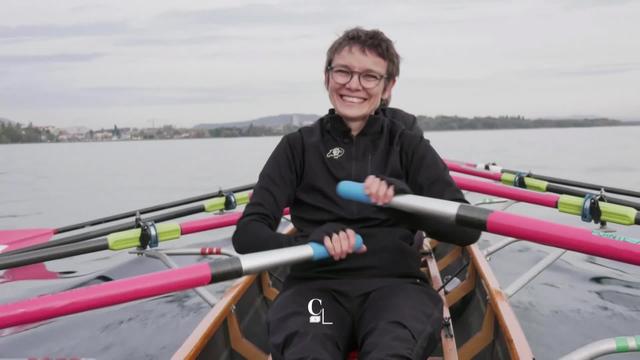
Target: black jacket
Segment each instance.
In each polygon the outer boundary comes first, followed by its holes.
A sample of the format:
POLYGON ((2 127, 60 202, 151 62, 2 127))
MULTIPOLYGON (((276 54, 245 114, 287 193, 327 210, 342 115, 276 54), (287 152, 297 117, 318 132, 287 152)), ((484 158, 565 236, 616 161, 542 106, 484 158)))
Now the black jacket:
MULTIPOLYGON (((250 202, 247 206, 233 236, 233 245, 239 253, 255 252, 322 240, 308 238, 313 231, 327 223, 340 223, 351 228, 362 236, 368 249, 367 253, 352 255, 341 261, 330 260, 294 266, 291 273, 294 278, 392 277, 422 277, 419 267, 419 256, 413 245, 413 234, 385 209, 342 199, 336 193, 336 184, 342 180, 362 181, 371 174, 383 177, 400 187, 407 187, 414 194, 463 202, 467 201, 450 177, 446 166, 417 126, 414 116, 397 109, 383 108, 370 117, 361 132, 354 137, 342 119, 332 110, 313 124, 283 137, 271 155, 261 173, 250 202), (291 218, 299 233, 295 236, 286 236, 275 232, 283 209, 288 205, 291 209, 291 218)), ((430 236, 461 245, 466 245, 477 241, 480 232, 440 223, 427 223, 423 228, 430 236)))

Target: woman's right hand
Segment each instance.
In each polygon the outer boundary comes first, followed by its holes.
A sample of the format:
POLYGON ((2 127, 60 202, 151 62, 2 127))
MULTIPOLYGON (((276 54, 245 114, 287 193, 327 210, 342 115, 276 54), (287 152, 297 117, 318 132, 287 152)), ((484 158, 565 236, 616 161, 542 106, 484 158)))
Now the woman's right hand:
POLYGON ((346 256, 354 252, 359 253, 366 252, 366 247, 364 244, 355 252, 355 232, 351 229, 348 228, 337 233, 334 233, 330 236, 324 236, 323 241, 325 247, 331 257, 337 261, 346 258, 346 256))
POLYGON ((374 204, 380 205, 385 205, 389 203, 393 198, 395 194, 395 190, 394 185, 389 184, 385 181, 373 175, 369 175, 364 182, 364 190, 374 204))

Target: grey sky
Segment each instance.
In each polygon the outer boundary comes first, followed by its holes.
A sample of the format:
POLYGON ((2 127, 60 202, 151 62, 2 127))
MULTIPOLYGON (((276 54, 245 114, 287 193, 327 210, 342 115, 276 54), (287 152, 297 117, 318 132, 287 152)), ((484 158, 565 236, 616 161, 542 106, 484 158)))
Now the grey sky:
POLYGON ((24 0, 4 0, 0 17, 0 117, 41 125, 102 127, 171 124, 189 126, 204 122, 240 121, 267 115, 294 112, 323 114, 330 106, 323 87, 322 70, 326 48, 345 29, 356 25, 383 30, 395 43, 403 59, 392 105, 417 114, 482 115, 523 115, 527 117, 607 116, 611 118, 640 120, 640 1, 608 0, 504 1, 500 0, 380 1, 170 1, 130 0, 123 2, 82 0, 55 2, 24 0))

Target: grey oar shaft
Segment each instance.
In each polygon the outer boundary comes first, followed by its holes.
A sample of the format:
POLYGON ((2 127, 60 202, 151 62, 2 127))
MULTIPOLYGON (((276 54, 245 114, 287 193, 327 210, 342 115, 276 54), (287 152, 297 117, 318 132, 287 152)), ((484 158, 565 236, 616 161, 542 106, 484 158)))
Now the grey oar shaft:
POLYGON ((240 258, 243 272, 246 274, 260 272, 274 267, 296 263, 311 260, 314 256, 313 249, 309 246, 294 246, 287 248, 283 248, 275 250, 264 251, 259 253, 253 253, 242 255, 240 258))
POLYGON ((640 335, 636 335, 634 336, 618 337, 600 340, 586 345, 560 358, 560 360, 581 360, 594 359, 604 355, 617 353, 636 352, 640 351, 640 335))

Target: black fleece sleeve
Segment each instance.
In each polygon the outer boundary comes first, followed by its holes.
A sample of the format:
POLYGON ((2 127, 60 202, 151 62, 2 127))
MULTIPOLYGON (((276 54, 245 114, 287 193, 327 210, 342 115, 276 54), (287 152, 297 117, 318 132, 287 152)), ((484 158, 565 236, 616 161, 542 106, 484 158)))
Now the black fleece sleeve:
MULTIPOLYGON (((408 181, 408 186, 414 194, 464 203, 468 203, 464 196, 449 174, 447 166, 426 139, 410 135, 404 144, 408 146, 403 150, 405 165, 405 176, 408 181)), ((468 245, 477 241, 480 235, 480 231, 438 221, 431 219, 420 219, 423 229, 429 236, 439 240, 462 246, 468 245)))
POLYGON ((268 250, 300 244, 301 238, 282 234, 276 232, 284 208, 291 205, 302 170, 302 141, 299 133, 293 133, 283 137, 269 158, 260 174, 249 203, 246 207, 233 235, 232 242, 236 251, 241 254, 268 250))

